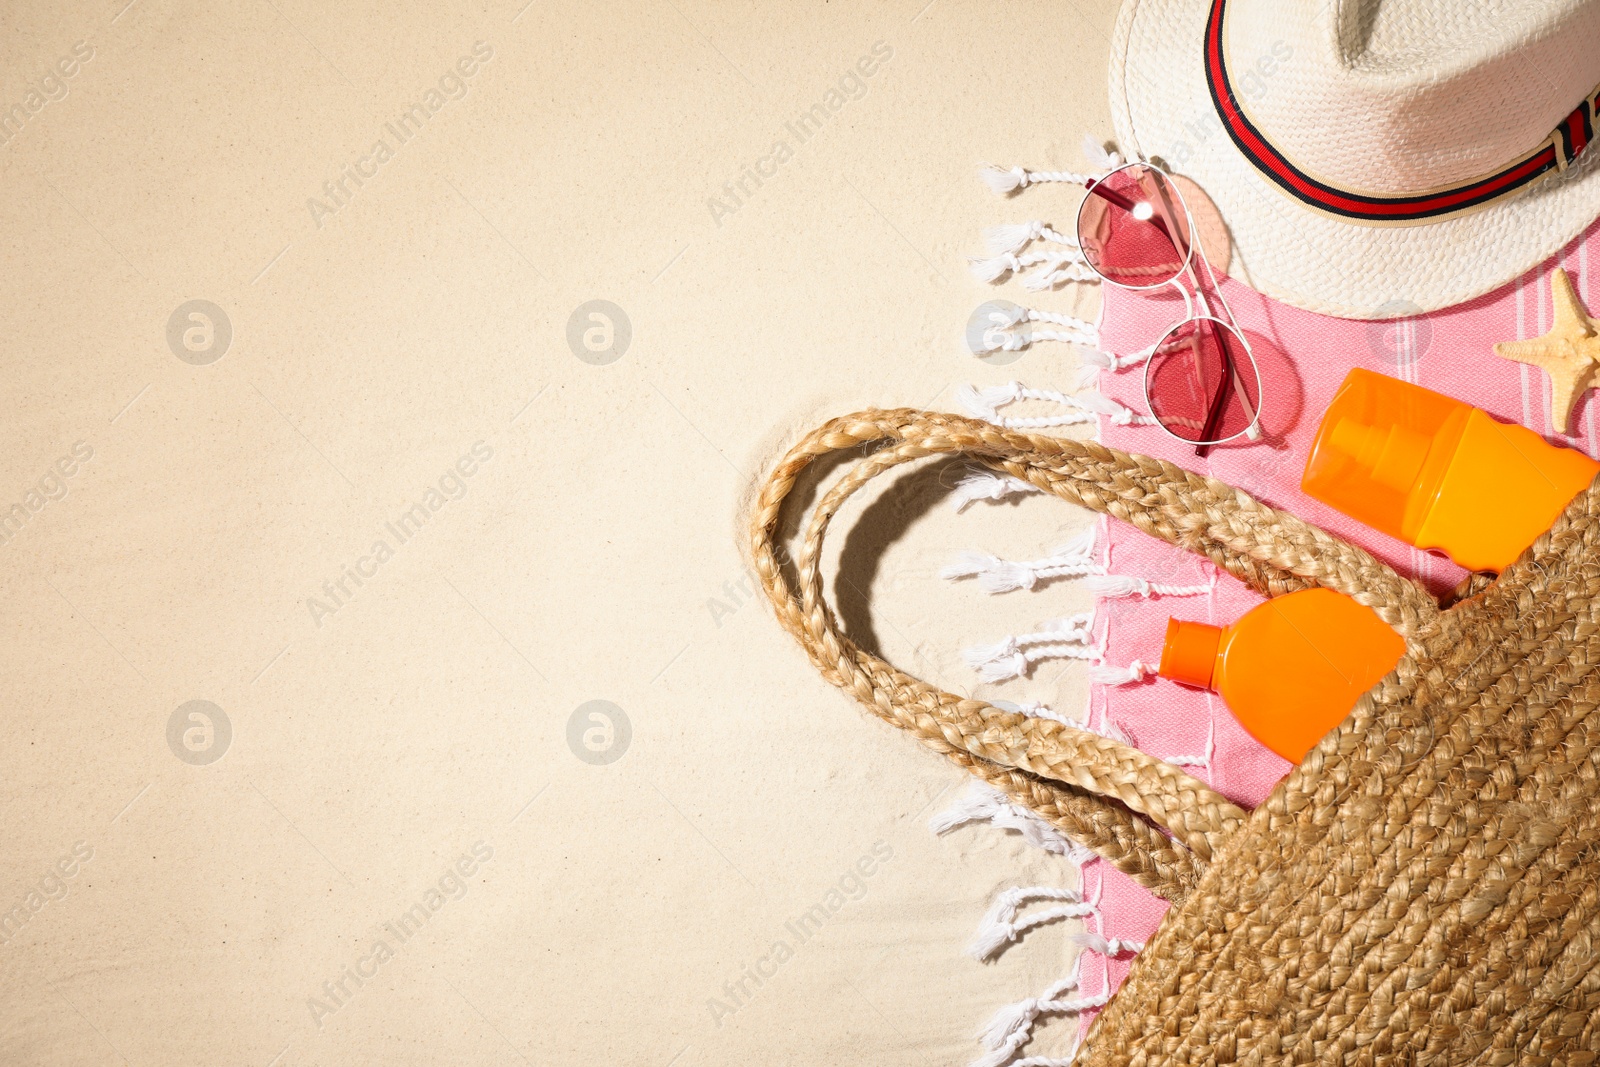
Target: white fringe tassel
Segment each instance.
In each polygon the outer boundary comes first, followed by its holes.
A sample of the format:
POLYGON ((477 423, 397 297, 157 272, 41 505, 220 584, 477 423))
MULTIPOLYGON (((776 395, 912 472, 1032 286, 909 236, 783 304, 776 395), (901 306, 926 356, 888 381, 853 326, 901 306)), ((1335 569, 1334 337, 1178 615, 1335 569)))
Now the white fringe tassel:
MULTIPOLYGON (((1068 999, 1067 995, 1079 990, 1082 960, 1087 953, 1094 953, 1109 959, 1130 956, 1146 947, 1143 942, 1115 937, 1107 938, 1099 933, 1083 932, 1071 936, 1083 948, 1067 976, 1050 987, 1040 996, 1008 1005, 999 1010, 980 1034, 980 1040, 990 1051, 972 1062, 971 1067, 1001 1067, 1012 1062, 1017 1053, 1032 1037, 1033 1028, 1040 1016, 1048 1014, 1078 1015, 1106 1005, 1110 999, 1109 982, 1107 990, 1094 996, 1068 999)), ((1029 1057, 1015 1062, 1015 1067, 1060 1067, 1071 1064, 1078 1048, 1075 1040, 1072 1051, 1064 1058, 1029 1057)))
POLYGON ((1085 156, 1092 164, 1103 172, 1108 172, 1124 164, 1124 159, 1119 153, 1107 150, 1102 143, 1091 134, 1086 132, 1081 142, 1081 150, 1085 156))
POLYGON ((1122 164, 1122 157, 1114 152, 1109 152, 1091 135, 1085 135, 1081 149, 1097 169, 1092 172, 1083 173, 1066 171, 1032 171, 1019 166, 1004 168, 991 164, 984 164, 980 169, 980 177, 997 195, 1007 195, 1033 184, 1062 182, 1083 185, 1098 180, 1111 170, 1122 164))
POLYGON ((1028 269, 1040 266, 1045 268, 1022 279, 1022 284, 1029 289, 1047 289, 1050 285, 1039 280, 1059 273, 1064 274, 1062 280, 1092 281, 1098 277, 1075 247, 1057 251, 1039 251, 1020 254, 1007 253, 989 258, 968 256, 971 273, 977 280, 989 283, 999 282, 1008 274, 1021 274, 1028 269))
POLYGON ((1182 585, 1154 582, 1128 575, 1102 574, 1088 577, 1085 584, 1094 592, 1107 598, 1120 598, 1133 597, 1148 598, 1153 596, 1170 597, 1180 597, 1206 594, 1214 588, 1211 583, 1196 585, 1182 585))
POLYGON ((1059 341, 1063 343, 1093 347, 1098 344, 1098 333, 1093 323, 1064 313, 1053 313, 1019 306, 1010 311, 996 309, 990 312, 990 325, 983 334, 982 343, 985 351, 1019 351, 1038 341, 1059 341))
POLYGON ((1033 184, 1050 183, 1063 183, 1083 185, 1103 177, 1103 172, 1084 173, 1065 171, 1040 171, 1028 170, 1020 166, 1005 168, 986 163, 980 166, 979 176, 996 195, 1008 195, 1033 184))
POLYGON ((1025 350, 1036 342, 1051 341, 1075 345, 1093 346, 1093 339, 1075 332, 1031 327, 1013 329, 992 324, 983 334, 981 339, 983 350, 987 352, 1025 350))
POLYGON ((1107 717, 1103 717, 1101 726, 1096 727, 1090 722, 1083 723, 1083 728, 1091 732, 1128 745, 1133 745, 1133 741, 1116 720, 1107 717))
MULTIPOLYGON (((1095 996, 1067 999, 1067 995, 1078 990, 1082 958, 1080 954, 1068 975, 1051 986, 1040 996, 1008 1005, 999 1010, 980 1034, 980 1040, 990 1051, 972 1062, 971 1067, 1004 1067, 1031 1038, 1034 1025, 1041 1015, 1073 1015, 1104 1006, 1110 999, 1109 993, 1102 993, 1095 996)), ((1038 1067, 1045 1063, 1071 1063, 1070 1055, 1064 1059, 1051 1061, 1032 1058, 1026 1061, 1038 1067)))
MULTIPOLYGON (((1214 579, 1202 585, 1182 585, 1154 582, 1131 575, 1100 574, 1087 576, 1085 583, 1095 594, 1108 598, 1137 597, 1181 597, 1207 594, 1214 589, 1214 579)), ((1089 672, 1091 682, 1111 686, 1121 686, 1143 682, 1157 673, 1156 667, 1136 659, 1124 667, 1096 664, 1089 672)))
POLYGON ((1091 345, 1091 350, 1081 354, 1081 366, 1077 384, 1079 389, 1087 389, 1096 386, 1099 372, 1104 371, 1116 372, 1145 364, 1157 352, 1167 352, 1184 346, 1189 342, 1174 340, 1150 346, 1132 353, 1117 355, 1091 345))
POLYGON ((1205 770, 1209 779, 1215 748, 1215 722, 1213 718, 1208 723, 1208 733, 1203 755, 1197 756, 1187 756, 1181 755, 1165 757, 1166 761, 1175 765, 1199 767, 1205 770))
POLYGON ((1054 229, 1046 221, 1034 220, 1025 223, 996 225, 985 229, 983 233, 986 248, 990 256, 1002 256, 1019 252, 1034 240, 1042 240, 1076 249, 1080 246, 1075 237, 1062 234, 1054 229))
POLYGON ((1016 887, 1003 891, 981 921, 974 939, 967 952, 978 961, 989 961, 1034 928, 1062 919, 1098 917, 1098 910, 1094 905, 1085 903, 1077 890, 1038 885, 1034 887, 1016 887), (1063 902, 1058 906, 1044 909, 1020 919, 1017 914, 1026 904, 1045 900, 1063 902))
POLYGON ((1153 349, 1147 349, 1138 352, 1120 356, 1097 349, 1083 354, 1081 358, 1085 364, 1099 370, 1118 371, 1141 364, 1150 358, 1153 349))
POLYGON ((930 820, 929 827, 932 832, 941 836, 959 827, 977 822, 984 822, 1004 830, 1016 830, 1027 843, 1081 865, 1097 858, 1095 854, 1082 845, 1073 842, 1041 817, 1029 809, 1014 803, 1001 792, 982 782, 973 782, 965 794, 948 809, 930 820))
POLYGON ((1097 933, 1086 931, 1071 935, 1073 940, 1080 944, 1085 952, 1093 952, 1109 958, 1114 958, 1135 954, 1145 947, 1145 942, 1113 937, 1108 939, 1097 933))
POLYGON ((1014 381, 1006 385, 980 390, 970 384, 957 390, 957 399, 972 415, 1008 429, 1034 429, 1093 422, 1102 415, 1116 425, 1154 426, 1155 420, 1150 416, 1138 414, 1120 402, 1093 391, 1069 394, 1055 390, 1033 389, 1014 381), (1066 410, 1056 415, 1032 417, 1005 417, 998 413, 1000 408, 1022 401, 1036 401, 1054 404, 1066 410))
POLYGON ((971 667, 978 670, 981 681, 992 683, 1024 677, 1035 663, 1049 659, 1072 658, 1090 660, 1097 656, 1092 644, 1093 612, 1085 612, 1049 623, 1037 632, 1008 637, 1000 642, 964 650, 963 656, 971 667))
POLYGON ((1125 667, 1117 667, 1104 664, 1096 664, 1089 669, 1089 679, 1093 683, 1111 686, 1119 686, 1141 682, 1155 674, 1157 670, 1140 660, 1136 659, 1125 667))
POLYGON ((1015 496, 1034 494, 1042 492, 1038 487, 1022 479, 987 470, 968 473, 957 483, 951 493, 951 503, 957 512, 963 511, 969 504, 979 500, 1001 502, 1015 496))
POLYGON ((1097 368, 1115 372, 1146 363, 1156 351, 1164 353, 1189 345, 1188 340, 1176 339, 1145 347, 1135 352, 1119 356, 1097 349, 1082 356, 1084 362, 1097 368))
POLYGON ((1041 702, 1028 702, 1018 703, 1002 700, 995 700, 992 705, 1001 710, 1012 711, 1032 717, 1046 719, 1077 728, 1081 728, 1081 724, 1067 718, 1041 702))
POLYGON ((1100 276, 1085 262, 1074 260, 1064 260, 1055 265, 1028 275, 1021 279, 1022 286, 1031 291, 1041 291, 1050 289, 1060 284, 1071 282, 1099 282, 1100 276))
MULTIPOLYGON (((1168 763, 1180 766, 1200 767, 1209 775, 1215 751, 1215 719, 1208 719, 1208 731, 1204 749, 1202 755, 1170 755, 1161 757, 1168 763)), ((1142 748, 1137 739, 1114 720, 1106 719, 1103 728, 1097 729, 1086 725, 1084 728, 1122 742, 1136 748, 1142 748)))
POLYGON ((1105 570, 1094 558, 1095 527, 1091 526, 1046 558, 1030 561, 1007 561, 985 553, 963 552, 955 562, 942 570, 939 575, 946 580, 975 578, 986 592, 997 594, 1021 589, 1032 590, 1039 583, 1062 577, 1103 576, 1105 570))
MULTIPOLYGON (((999 326, 1008 328, 1022 322, 1039 323, 1048 323, 1065 327, 1093 338, 1097 328, 1089 321, 1067 314, 1015 306, 1009 313, 996 309, 991 315, 991 321, 999 326)), ((1091 340, 1084 343, 1095 343, 1091 340)))

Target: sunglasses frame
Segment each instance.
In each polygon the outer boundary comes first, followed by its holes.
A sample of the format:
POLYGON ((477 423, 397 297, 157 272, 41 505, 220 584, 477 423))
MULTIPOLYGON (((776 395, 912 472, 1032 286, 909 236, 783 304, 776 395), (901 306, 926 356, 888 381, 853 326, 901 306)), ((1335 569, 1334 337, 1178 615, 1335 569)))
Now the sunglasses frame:
MULTIPOLYGON (((1152 163, 1136 160, 1117 167, 1086 185, 1087 194, 1079 206, 1075 222, 1075 233, 1082 247, 1084 228, 1083 213, 1091 197, 1109 198, 1097 188, 1113 175, 1126 170, 1141 168, 1158 176, 1163 186, 1171 190, 1181 208, 1188 235, 1183 262, 1170 278, 1148 285, 1131 285, 1107 276, 1089 255, 1084 257, 1089 266, 1104 282, 1132 291, 1150 291, 1170 285, 1177 289, 1185 304, 1186 316, 1166 330, 1154 346, 1145 364, 1142 387, 1146 404, 1160 429, 1175 440, 1195 447, 1197 456, 1206 456, 1211 447, 1232 442, 1242 436, 1254 441, 1260 438, 1260 404, 1262 389, 1259 367, 1248 341, 1223 295, 1214 269, 1205 255, 1198 228, 1181 190, 1166 172, 1152 163), (1254 410, 1242 395, 1240 400, 1251 417, 1249 424, 1237 433, 1216 440, 1194 441, 1172 432, 1156 415, 1150 401, 1149 382, 1151 365, 1165 354, 1160 351, 1174 333, 1189 322, 1210 321, 1229 330, 1242 345, 1256 383, 1254 410), (1197 254, 1206 271, 1212 289, 1227 318, 1220 318, 1212 312, 1193 264, 1197 254), (1194 288, 1194 299, 1178 281, 1186 274, 1194 288), (1201 311, 1196 313, 1196 301, 1201 311)), ((1224 345, 1223 354, 1235 379, 1239 373, 1224 345)), ((1211 418, 1227 400, 1220 389, 1211 418)))

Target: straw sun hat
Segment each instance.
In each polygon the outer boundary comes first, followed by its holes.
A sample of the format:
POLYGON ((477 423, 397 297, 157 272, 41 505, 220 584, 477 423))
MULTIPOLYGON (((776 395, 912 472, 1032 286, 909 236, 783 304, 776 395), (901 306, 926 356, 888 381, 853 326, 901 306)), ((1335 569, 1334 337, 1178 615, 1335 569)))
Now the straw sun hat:
POLYGON ((1594 152, 1583 152, 1593 134, 1600 81, 1600 0, 1125 0, 1112 38, 1111 103, 1119 146, 1126 155, 1159 160, 1204 187, 1228 224, 1234 240, 1233 274, 1265 294, 1314 311, 1349 318, 1380 318, 1445 308, 1501 286, 1555 253, 1600 215, 1600 178, 1594 152))

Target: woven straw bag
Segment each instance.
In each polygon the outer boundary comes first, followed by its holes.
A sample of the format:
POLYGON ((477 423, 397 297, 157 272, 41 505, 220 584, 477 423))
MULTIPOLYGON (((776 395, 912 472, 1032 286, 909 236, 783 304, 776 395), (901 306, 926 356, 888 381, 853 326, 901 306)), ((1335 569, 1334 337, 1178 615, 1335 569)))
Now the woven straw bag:
POLYGON ((753 514, 754 564, 779 617, 830 682, 1041 816, 1174 904, 1116 995, 1092 1026, 1079 1059, 1088 1066, 1189 1064, 1591 1064, 1600 1048, 1600 683, 1600 487, 1584 492, 1514 566, 1449 610, 1364 551, 1212 479, 1093 443, 1015 432, 957 416, 891 409, 838 418, 804 437, 769 474, 753 514), (818 566, 821 542, 839 505, 876 474, 931 455, 962 455, 1207 557, 1268 597, 1319 584, 1364 602, 1407 639, 1407 655, 1252 813, 1243 811, 1182 770, 1105 737, 943 692, 866 653, 843 635, 823 595, 818 566), (821 456, 875 445, 819 499, 794 559, 795 589, 775 543, 782 507, 798 475, 821 456))

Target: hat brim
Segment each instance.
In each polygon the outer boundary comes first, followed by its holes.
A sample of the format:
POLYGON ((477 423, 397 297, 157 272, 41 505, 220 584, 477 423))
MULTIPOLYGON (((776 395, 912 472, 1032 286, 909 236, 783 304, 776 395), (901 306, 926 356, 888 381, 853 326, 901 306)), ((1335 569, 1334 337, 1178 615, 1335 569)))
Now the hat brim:
POLYGON ((1158 159, 1200 184, 1216 205, 1233 236, 1232 276, 1275 299, 1319 313, 1354 319, 1386 318, 1447 308, 1496 289, 1543 262, 1584 231, 1600 212, 1599 152, 1589 151, 1567 170, 1518 195, 1458 217, 1407 226, 1366 226, 1319 213, 1281 191, 1240 152, 1219 122, 1207 87, 1201 47, 1210 0, 1124 0, 1113 32, 1109 99, 1119 147, 1130 158, 1158 159))

